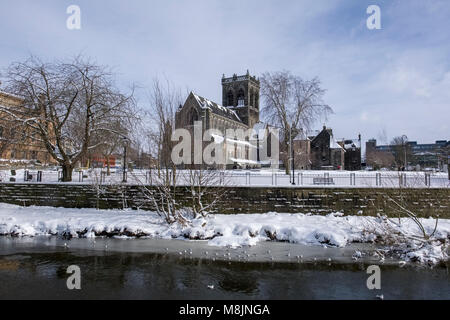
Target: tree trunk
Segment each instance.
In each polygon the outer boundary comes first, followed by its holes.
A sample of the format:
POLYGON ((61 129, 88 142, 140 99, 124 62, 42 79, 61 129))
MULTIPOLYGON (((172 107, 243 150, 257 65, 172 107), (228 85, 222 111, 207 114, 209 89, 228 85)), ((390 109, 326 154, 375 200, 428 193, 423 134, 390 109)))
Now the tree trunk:
POLYGON ((67 164, 63 164, 62 167, 63 176, 62 178, 62 182, 71 182, 72 180, 73 165, 67 164))
POLYGON ((290 166, 290 162, 289 159, 291 155, 290 154, 290 148, 288 144, 286 142, 284 145, 284 149, 285 149, 283 162, 285 166, 285 171, 286 175, 290 175, 291 170, 290 166))
POLYGON ((107 166, 107 176, 110 176, 110 156, 106 156, 107 166))

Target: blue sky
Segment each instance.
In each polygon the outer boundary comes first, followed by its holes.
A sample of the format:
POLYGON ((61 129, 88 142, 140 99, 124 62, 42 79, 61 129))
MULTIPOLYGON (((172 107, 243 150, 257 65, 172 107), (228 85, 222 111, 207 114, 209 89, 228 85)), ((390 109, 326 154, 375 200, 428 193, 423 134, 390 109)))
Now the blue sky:
MULTIPOLYGON (((221 75, 244 74, 248 68, 251 74, 259 75, 266 71, 288 70, 305 78, 318 76, 327 90, 325 101, 336 111, 325 123, 333 128, 336 138, 355 137, 360 132, 365 140, 373 137, 388 143, 393 136, 405 134, 412 140, 423 142, 433 142, 438 139, 450 139, 450 2, 446 0, 388 0, 295 0, 291 1, 239 0, 163 0, 159 1, 145 0, 122 1, 46 0, 35 1, 13 0, 2 0, 0 14, 0 68, 33 54, 49 60, 82 54, 93 58, 99 63, 112 66, 118 74, 119 85, 126 87, 133 82, 147 88, 154 77, 166 77, 185 91, 190 90, 221 103, 221 75), (366 29, 366 8, 372 4, 380 5, 382 30, 370 30, 366 29), (67 7, 74 4, 81 8, 82 30, 71 30, 66 29, 67 7)), ((145 106, 145 89, 138 92, 141 105, 145 106)))

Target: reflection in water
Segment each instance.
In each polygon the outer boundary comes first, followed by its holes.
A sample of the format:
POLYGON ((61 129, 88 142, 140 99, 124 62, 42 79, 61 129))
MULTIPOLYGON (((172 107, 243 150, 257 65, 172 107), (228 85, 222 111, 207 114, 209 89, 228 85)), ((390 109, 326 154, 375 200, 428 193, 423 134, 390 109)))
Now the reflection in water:
POLYGON ((94 298, 113 299, 298 299, 374 299, 377 294, 383 293, 386 299, 416 299, 431 298, 449 299, 450 288, 448 266, 431 269, 403 268, 382 266, 382 292, 369 291, 366 287, 366 266, 362 264, 332 264, 264 263, 251 263, 219 261, 176 256, 172 254, 146 253, 110 253, 77 249, 65 252, 18 253, 0 256, 0 298, 43 298, 74 299, 94 298), (71 291, 66 288, 67 270, 68 265, 79 265, 82 273, 82 291, 71 291))

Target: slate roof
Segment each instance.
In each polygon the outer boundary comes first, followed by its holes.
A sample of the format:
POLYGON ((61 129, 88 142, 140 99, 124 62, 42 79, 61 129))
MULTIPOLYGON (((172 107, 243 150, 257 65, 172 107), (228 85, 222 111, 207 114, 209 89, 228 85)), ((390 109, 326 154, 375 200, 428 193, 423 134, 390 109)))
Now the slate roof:
POLYGON ((216 114, 227 118, 231 120, 243 123, 242 121, 236 113, 232 110, 228 108, 222 106, 212 101, 202 97, 194 93, 192 93, 195 98, 199 104, 201 108, 207 108, 211 110, 212 112, 216 114))

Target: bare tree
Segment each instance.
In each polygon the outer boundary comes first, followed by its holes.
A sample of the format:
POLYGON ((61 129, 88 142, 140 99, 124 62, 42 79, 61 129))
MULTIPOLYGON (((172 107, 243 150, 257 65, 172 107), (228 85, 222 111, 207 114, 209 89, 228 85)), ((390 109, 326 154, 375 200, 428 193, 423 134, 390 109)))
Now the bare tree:
POLYGON ((157 148, 155 151, 158 161, 158 174, 161 174, 162 169, 166 175, 170 172, 175 173, 175 168, 171 159, 171 155, 173 147, 173 143, 171 140, 172 133, 175 128, 175 114, 177 109, 180 105, 182 103, 180 90, 176 89, 167 79, 164 85, 159 79, 155 78, 153 81, 153 85, 149 92, 150 111, 152 116, 154 126, 148 130, 148 134, 147 136, 153 139, 153 146, 157 148))
POLYGON ((399 171, 403 168, 405 171, 408 163, 408 159, 410 159, 411 161, 412 151, 408 143, 408 137, 405 135, 401 135, 403 136, 394 137, 390 145, 391 145, 392 153, 393 154, 395 163, 399 171))
POLYGON ((321 86, 320 79, 305 80, 298 76, 293 75, 287 71, 271 73, 267 72, 262 75, 261 80, 261 92, 265 102, 263 110, 267 121, 281 129, 281 150, 284 154, 284 161, 286 169, 286 174, 290 172, 287 153, 289 144, 290 136, 295 137, 300 133, 309 130, 312 126, 320 117, 325 116, 332 112, 332 108, 323 102, 323 98, 325 91, 321 86))
POLYGON ((105 67, 97 65, 81 57, 77 57, 70 62, 63 62, 45 63, 36 58, 32 57, 24 62, 12 63, 5 73, 9 91, 24 98, 24 108, 19 112, 7 107, 1 107, 2 111, 13 117, 14 121, 19 122, 36 131, 38 135, 32 138, 44 144, 51 157, 62 166, 63 172, 62 181, 71 181, 73 168, 90 150, 94 149, 103 142, 93 139, 102 132, 111 130, 108 126, 111 122, 130 117, 134 114, 134 105, 133 93, 126 95, 114 87, 113 74, 105 67))
POLYGON ((125 142, 124 143, 124 138, 128 137, 130 131, 126 128, 128 123, 122 123, 120 122, 129 119, 118 119, 104 126, 105 130, 100 130, 93 140, 93 144, 99 146, 93 150, 94 152, 102 155, 106 162, 107 176, 110 176, 110 169, 111 157, 113 154, 121 152, 121 148, 125 142))

